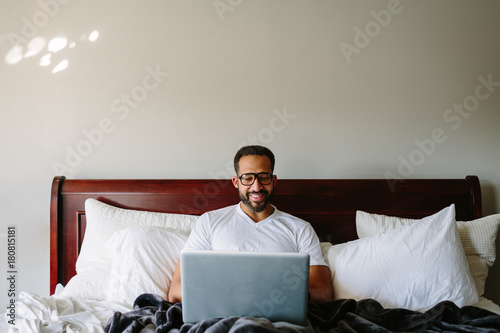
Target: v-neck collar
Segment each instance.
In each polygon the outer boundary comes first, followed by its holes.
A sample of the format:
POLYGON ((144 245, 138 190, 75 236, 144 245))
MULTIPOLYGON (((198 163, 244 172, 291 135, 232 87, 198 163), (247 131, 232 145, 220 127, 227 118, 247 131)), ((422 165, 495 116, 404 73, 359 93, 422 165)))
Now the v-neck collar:
POLYGON ((257 222, 256 222, 252 219, 242 210, 241 206, 242 202, 241 202, 237 204, 237 208, 236 208, 238 213, 246 222, 256 226, 260 226, 267 223, 273 219, 278 213, 278 211, 274 205, 271 205, 274 209, 273 213, 265 219, 261 221, 257 222))

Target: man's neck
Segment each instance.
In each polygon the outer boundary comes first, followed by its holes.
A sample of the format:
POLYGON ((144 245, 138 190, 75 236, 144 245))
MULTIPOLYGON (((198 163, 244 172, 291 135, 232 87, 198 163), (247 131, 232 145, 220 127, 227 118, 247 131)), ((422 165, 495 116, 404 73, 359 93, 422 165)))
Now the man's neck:
POLYGON ((240 202, 240 207, 244 213, 252 219, 255 223, 262 221, 266 219, 273 214, 273 213, 275 209, 270 203, 263 212, 254 212, 247 207, 243 202, 240 202))

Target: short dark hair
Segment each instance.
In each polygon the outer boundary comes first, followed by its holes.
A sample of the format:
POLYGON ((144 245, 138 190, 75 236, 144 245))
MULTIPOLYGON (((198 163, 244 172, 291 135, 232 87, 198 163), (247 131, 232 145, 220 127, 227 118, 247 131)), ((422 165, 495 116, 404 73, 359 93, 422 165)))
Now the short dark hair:
POLYGON ((242 157, 250 155, 262 156, 266 156, 270 159, 271 163, 271 171, 274 171, 275 159, 274 155, 271 151, 271 150, 265 147, 258 145, 248 145, 250 146, 245 146, 239 149, 234 158, 234 167, 237 175, 238 175, 239 169, 239 161, 242 157))

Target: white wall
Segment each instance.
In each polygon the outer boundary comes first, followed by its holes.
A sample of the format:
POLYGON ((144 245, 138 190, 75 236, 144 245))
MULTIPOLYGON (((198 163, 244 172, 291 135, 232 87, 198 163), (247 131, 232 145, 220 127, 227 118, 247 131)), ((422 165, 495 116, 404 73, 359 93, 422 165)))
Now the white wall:
MULTIPOLYGON (((278 157, 276 172, 280 178, 384 178, 388 173, 405 178, 461 178, 472 173, 480 177, 483 187, 484 215, 500 212, 500 156, 498 152, 500 113, 500 2, 494 0, 416 1, 244 1, 240 0, 180 1, 103 1, 51 0, 32 1, 4 0, 0 9, 0 148, 1 268, 6 274, 6 237, 8 224, 17 226, 16 289, 49 295, 49 193, 52 176, 63 174, 72 178, 204 178, 228 176, 227 165, 240 144, 257 142, 271 147, 278 157), (68 68, 52 74, 57 64, 66 59, 68 68), (57 44, 57 38, 68 43, 60 50, 47 51, 57 44), (96 30, 99 37, 93 42, 87 37, 96 30), (486 88, 482 81, 493 81, 486 88)), ((499 264, 488 282, 488 296, 500 303, 500 290, 493 290, 493 280, 500 278, 499 264)), ((0 294, 3 305, 9 301, 4 278, 0 294)))

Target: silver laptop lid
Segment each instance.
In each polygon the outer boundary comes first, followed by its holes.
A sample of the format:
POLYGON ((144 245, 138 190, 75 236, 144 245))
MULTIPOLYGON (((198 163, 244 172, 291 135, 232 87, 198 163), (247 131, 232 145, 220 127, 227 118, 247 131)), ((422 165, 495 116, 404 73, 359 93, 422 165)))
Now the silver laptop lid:
POLYGON ((259 252, 201 251, 190 251, 181 251, 181 276, 183 320, 187 323, 194 323, 207 319, 217 317, 240 316, 263 317, 273 321, 285 321, 300 325, 306 325, 307 319, 308 286, 309 276, 309 255, 305 253, 259 252))

